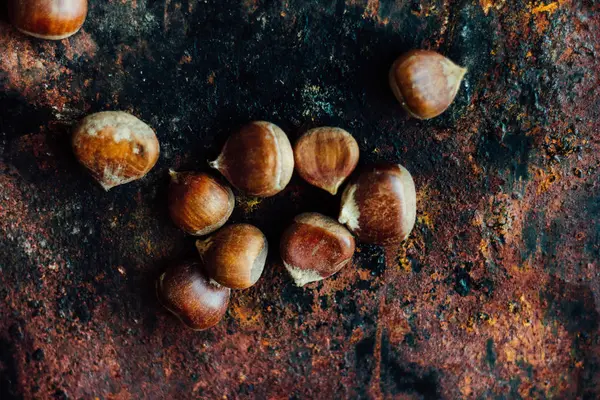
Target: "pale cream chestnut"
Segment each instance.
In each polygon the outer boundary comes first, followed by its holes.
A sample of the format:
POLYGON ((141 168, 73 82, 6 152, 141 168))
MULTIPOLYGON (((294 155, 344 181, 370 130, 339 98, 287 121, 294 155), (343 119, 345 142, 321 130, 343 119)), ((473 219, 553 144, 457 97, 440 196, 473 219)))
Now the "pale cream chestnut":
POLYGON ((340 128, 332 127, 320 127, 308 131, 299 138, 294 147, 294 154, 296 170, 301 177, 309 183, 335 195, 341 185, 354 170, 359 160, 359 148, 357 143, 350 133, 340 128))
POLYGON ((158 299, 163 306, 174 314, 188 327, 195 330, 205 330, 217 324, 225 315, 230 299, 230 289, 219 285, 209 280, 201 271, 201 263, 188 261, 177 264, 166 270, 158 279, 156 283, 156 290, 158 299))
POLYGON ((92 114, 84 118, 75 129, 72 138, 72 147, 79 162, 83 165, 105 190, 139 179, 146 175, 157 162, 160 150, 158 140, 154 131, 148 125, 132 115, 124 112, 113 111, 92 114))
POLYGON ((196 245, 208 276, 221 285, 234 289, 245 289, 255 284, 263 272, 268 252, 268 245, 265 235, 257 228, 248 224, 234 224, 226 226, 207 239, 197 241, 196 245))
POLYGON ((392 66, 389 72, 389 83, 392 90, 398 100, 411 116, 421 119, 429 119, 437 116, 444 112, 454 100, 467 69, 460 67, 447 58, 436 52, 425 50, 412 50, 398 58, 392 66))
POLYGON ((280 243, 280 252, 284 264, 297 286, 303 286, 308 283, 318 281, 328 277, 336 273, 351 261, 355 250, 355 241, 351 233, 342 225, 333 219, 318 213, 304 213, 295 217, 293 223, 285 230, 280 243))
POLYGON ((284 189, 292 177, 294 166, 294 158, 292 148, 287 135, 277 126, 269 122, 257 121, 248 124, 229 137, 219 157, 215 161, 209 162, 210 166, 220 171, 234 187, 250 195, 262 197, 272 196, 284 189))
POLYGON ((383 245, 398 244, 408 237, 414 226, 416 218, 416 194, 414 182, 410 173, 401 165, 385 164, 366 168, 352 181, 348 184, 343 193, 339 222, 346 225, 362 242, 383 245))
POLYGON ((190 234, 200 236, 210 234, 224 225, 234 211, 235 199, 232 190, 225 184, 220 182, 210 175, 205 173, 187 172, 176 172, 170 169, 171 181, 169 188, 169 210, 171 218, 176 225, 190 234))
POLYGON ((18 30, 28 35, 38 38, 50 40, 59 40, 67 38, 78 32, 86 19, 88 8, 88 0, 8 0, 8 6, 9 16, 12 23, 18 30))

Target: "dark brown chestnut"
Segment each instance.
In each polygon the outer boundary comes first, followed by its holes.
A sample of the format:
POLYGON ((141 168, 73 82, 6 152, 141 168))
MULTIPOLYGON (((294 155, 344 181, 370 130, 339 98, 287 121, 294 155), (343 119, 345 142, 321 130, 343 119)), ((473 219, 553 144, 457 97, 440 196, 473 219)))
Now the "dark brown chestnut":
POLYGON ((174 223, 185 231, 193 235, 200 236, 210 234, 223 226, 232 214, 235 204, 235 199, 232 191, 227 185, 220 182, 208 174, 191 172, 176 172, 170 169, 171 182, 169 189, 169 212, 174 223))
POLYGON ((416 218, 416 194, 414 182, 410 173, 402 165, 385 164, 370 167, 366 169, 346 187, 343 193, 339 222, 346 225, 361 241, 374 244, 387 245, 400 243, 408 237, 414 226, 416 218))
POLYGON ((272 196, 284 189, 292 177, 294 166, 294 157, 291 145, 287 136, 278 126, 269 122, 257 121, 248 124, 229 137, 221 153, 217 159, 209 163, 211 167, 220 171, 234 187, 250 195, 262 197, 272 196))
POLYGON ((248 224, 235 224, 226 226, 207 239, 197 241, 196 245, 205 266, 208 276, 221 285, 234 289, 245 289, 255 284, 262 274, 265 264, 268 251, 268 245, 265 235, 257 228, 248 224))
POLYGON ((67 38, 78 32, 86 19, 88 8, 88 0, 9 0, 8 4, 9 16, 13 25, 22 32, 28 35, 38 38, 52 40, 59 40, 67 38))
POLYGON ((205 330, 217 324, 223 317, 228 307, 230 296, 230 290, 211 281, 201 272, 199 263, 190 261, 177 264, 165 271, 158 279, 156 283, 157 296, 163 306, 174 314, 188 327, 195 330, 205 330))
POLYGON ((321 280, 336 273, 351 261, 355 250, 355 241, 352 235, 348 230, 333 219, 318 213, 304 213, 295 217, 293 223, 285 230, 280 243, 280 251, 285 267, 291 275, 297 286, 303 286, 308 283, 321 280))
POLYGON ((398 58, 391 67, 389 74, 389 83, 393 92, 399 101, 409 114, 416 118, 423 119, 429 119, 437 116, 444 112, 454 100, 462 81, 467 70, 455 64, 449 59, 434 51, 422 50, 412 50, 398 58))

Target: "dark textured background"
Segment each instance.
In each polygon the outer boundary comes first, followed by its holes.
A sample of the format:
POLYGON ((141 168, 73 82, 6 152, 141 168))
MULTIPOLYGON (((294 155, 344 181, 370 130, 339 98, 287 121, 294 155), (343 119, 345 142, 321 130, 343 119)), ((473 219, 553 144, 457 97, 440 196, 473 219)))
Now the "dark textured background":
POLYGON ((176 399, 193 398, 322 399, 337 398, 456 399, 461 398, 506 399, 532 398, 593 399, 600 397, 600 341, 599 331, 600 261, 600 8, 595 1, 451 0, 201 1, 93 0, 84 30, 67 41, 45 42, 27 38, 0 21, 0 399, 176 399), (153 279, 171 261, 194 256, 193 240, 171 225, 166 210, 167 168, 206 169, 206 160, 216 156, 230 131, 255 118, 278 123, 294 141, 308 127, 338 125, 353 133, 360 144, 362 164, 380 160, 402 162, 413 174, 418 188, 418 222, 409 240, 399 248, 382 249, 361 244, 354 264, 327 281, 296 289, 284 272, 276 251, 279 233, 297 212, 318 211, 335 215, 340 201, 294 177, 285 192, 266 200, 239 197, 233 221, 251 221, 266 232, 273 248, 265 275, 253 289, 234 293, 225 321, 207 332, 190 332, 159 307, 153 293, 153 279), (89 112, 118 109, 134 113, 156 129, 163 150, 158 164, 145 179, 105 192, 76 163, 68 144, 72 125, 89 112), (423 123, 405 116, 387 86, 387 69, 396 56, 411 48, 434 48, 470 70, 455 102, 441 117, 423 123))

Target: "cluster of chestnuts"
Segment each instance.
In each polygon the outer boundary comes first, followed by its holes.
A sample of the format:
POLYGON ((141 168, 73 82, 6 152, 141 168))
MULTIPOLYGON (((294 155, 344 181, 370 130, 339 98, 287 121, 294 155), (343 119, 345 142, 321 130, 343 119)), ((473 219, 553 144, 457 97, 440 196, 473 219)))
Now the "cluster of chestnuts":
MULTIPOLYGON (((199 172, 178 172, 170 170, 169 213, 174 224, 189 234, 204 237, 196 242, 199 260, 178 263, 167 270, 156 281, 157 295, 162 305, 176 315, 189 327, 196 330, 208 329, 218 323, 226 313, 232 289, 246 289, 255 284, 263 273, 268 253, 267 239, 259 229, 249 224, 226 224, 235 207, 235 197, 229 185, 211 174, 199 172)), ((318 213, 304 213, 297 216, 282 234, 279 248, 283 264, 296 284, 300 286, 329 277, 351 262, 355 249, 355 237, 364 242, 381 245, 399 244, 409 236, 416 220, 416 192, 411 174, 401 165, 382 164, 366 167, 347 184, 342 194, 338 220, 318 213)), ((354 171, 359 161, 359 147, 352 135, 341 128, 321 127, 305 132, 292 147, 286 134, 277 126, 268 122, 251 122, 229 137, 217 159, 208 164, 223 175, 231 186, 248 195, 263 197, 273 196, 282 191, 290 181, 294 170, 308 183, 335 195, 354 171)), ((72 138, 73 151, 80 162, 105 190, 142 178, 151 170, 158 160, 160 148, 156 133, 145 123, 126 112, 110 111, 88 115, 75 128, 72 138)), ((420 119, 433 118, 446 110, 454 99, 466 70, 434 51, 414 50, 397 59, 389 72, 389 80, 393 93, 410 115, 420 119)), ((38 38, 57 40, 67 38, 78 31, 85 20, 88 7, 87 0, 10 0, 8 4, 11 21, 20 31, 38 38)))

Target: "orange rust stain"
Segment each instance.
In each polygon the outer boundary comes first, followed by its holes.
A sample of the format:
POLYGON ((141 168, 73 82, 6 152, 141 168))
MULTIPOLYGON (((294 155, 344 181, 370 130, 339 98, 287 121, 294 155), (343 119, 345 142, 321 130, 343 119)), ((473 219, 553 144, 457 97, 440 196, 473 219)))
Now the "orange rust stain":
POLYGON ((257 11, 258 7, 259 7, 258 2, 258 0, 244 0, 243 4, 248 14, 252 14, 257 11))
POLYGON ((181 58, 179 62, 180 65, 186 64, 190 64, 192 60, 192 59, 191 55, 187 54, 184 54, 181 58))
POLYGON ((379 0, 369 0, 363 14, 363 18, 369 18, 376 19, 378 16, 379 9, 380 5, 379 0))
POLYGON ((542 4, 536 7, 532 8, 532 13, 534 14, 544 12, 546 12, 550 14, 554 13, 558 8, 559 5, 558 2, 553 2, 546 5, 542 4))
MULTIPOLYGON (((214 71, 210 73, 207 79, 207 82, 212 85, 214 84, 216 75, 214 71)), ((261 202, 259 200, 257 203, 253 204, 253 206, 255 206, 261 202)))

